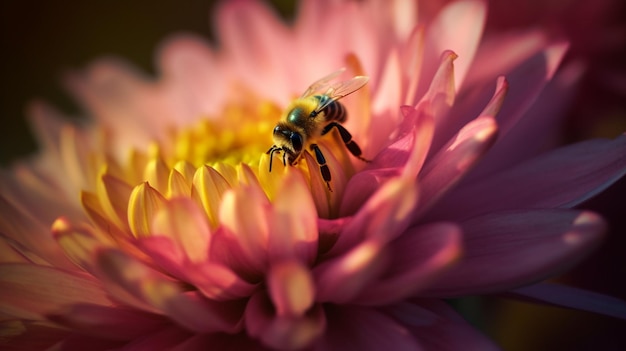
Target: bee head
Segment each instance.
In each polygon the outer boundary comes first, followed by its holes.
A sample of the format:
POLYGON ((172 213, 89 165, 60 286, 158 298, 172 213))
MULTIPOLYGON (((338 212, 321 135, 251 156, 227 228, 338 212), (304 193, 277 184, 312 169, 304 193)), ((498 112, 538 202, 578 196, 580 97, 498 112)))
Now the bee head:
POLYGON ((290 160, 295 160, 302 150, 304 143, 302 135, 298 132, 294 131, 283 125, 279 124, 273 129, 273 135, 275 143, 286 153, 287 153, 290 160))

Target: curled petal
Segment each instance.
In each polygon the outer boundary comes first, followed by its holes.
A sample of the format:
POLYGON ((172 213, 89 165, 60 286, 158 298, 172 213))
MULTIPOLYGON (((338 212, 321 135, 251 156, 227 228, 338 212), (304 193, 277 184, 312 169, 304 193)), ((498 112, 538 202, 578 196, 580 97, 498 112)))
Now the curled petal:
POLYGON ((484 116, 476 119, 467 125, 438 153, 428 162, 419 178, 420 188, 422 192, 422 198, 415 212, 415 218, 427 209, 466 174, 489 149, 496 139, 497 125, 492 117, 484 116))

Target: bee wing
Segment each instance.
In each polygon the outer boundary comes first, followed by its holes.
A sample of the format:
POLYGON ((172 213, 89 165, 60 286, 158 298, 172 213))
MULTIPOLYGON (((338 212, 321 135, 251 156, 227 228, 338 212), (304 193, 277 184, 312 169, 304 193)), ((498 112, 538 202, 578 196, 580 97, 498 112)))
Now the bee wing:
POLYGON ((302 95, 301 98, 304 98, 313 95, 318 92, 322 91, 324 88, 328 87, 330 82, 337 77, 342 74, 345 70, 345 68, 342 68, 326 76, 311 84, 307 89, 302 95))
POLYGON ((368 81, 370 77, 364 76, 356 76, 351 79, 346 81, 338 82, 329 86, 328 90, 323 94, 331 97, 324 104, 320 104, 316 109, 317 112, 322 110, 334 101, 344 97, 358 90, 364 86, 368 81))

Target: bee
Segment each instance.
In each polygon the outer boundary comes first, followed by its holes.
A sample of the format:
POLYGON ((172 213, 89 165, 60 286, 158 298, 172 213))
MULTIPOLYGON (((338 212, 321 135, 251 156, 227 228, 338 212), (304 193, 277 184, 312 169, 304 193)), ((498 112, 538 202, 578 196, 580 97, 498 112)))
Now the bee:
POLYGON ((331 177, 330 171, 323 154, 315 140, 329 133, 333 128, 337 129, 346 147, 352 155, 365 162, 371 162, 361 156, 362 152, 350 133, 341 123, 345 122, 347 118, 346 108, 338 100, 360 89, 367 83, 369 78, 365 76, 356 76, 346 81, 330 83, 337 77, 344 72, 344 68, 314 82, 299 98, 290 103, 283 116, 273 130, 273 137, 274 145, 265 153, 270 155, 269 172, 272 169, 273 154, 283 152, 283 165, 295 165, 300 157, 303 150, 307 147, 311 150, 319 166, 320 173, 328 188, 332 192, 330 185, 331 177))

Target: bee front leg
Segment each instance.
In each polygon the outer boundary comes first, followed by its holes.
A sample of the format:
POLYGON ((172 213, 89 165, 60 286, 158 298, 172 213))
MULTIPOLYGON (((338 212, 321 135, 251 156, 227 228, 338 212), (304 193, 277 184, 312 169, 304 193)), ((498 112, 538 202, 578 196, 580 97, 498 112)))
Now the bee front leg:
POLYGON ((332 128, 336 128, 339 131, 341 138, 345 145, 352 155, 365 162, 369 163, 371 161, 362 157, 362 152, 360 148, 356 142, 352 140, 352 136, 347 129, 340 124, 336 122, 331 122, 323 129, 321 134, 324 135, 328 133, 332 128))
POLYGON ((328 189, 331 193, 332 191, 330 184, 331 178, 331 174, 329 168, 327 164, 324 156, 317 144, 311 144, 310 148, 314 152, 317 162, 319 166, 322 177, 326 183, 328 189))

